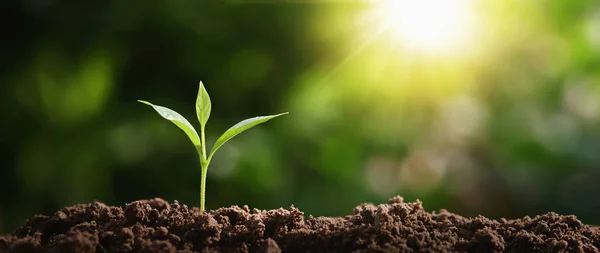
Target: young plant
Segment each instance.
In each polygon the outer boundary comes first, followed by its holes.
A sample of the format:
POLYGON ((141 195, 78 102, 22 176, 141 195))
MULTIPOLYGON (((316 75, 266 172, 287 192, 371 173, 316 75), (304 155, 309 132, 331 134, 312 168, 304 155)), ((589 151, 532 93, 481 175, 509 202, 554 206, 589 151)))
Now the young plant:
POLYGON ((276 117, 288 114, 287 112, 279 114, 266 116, 262 116, 246 119, 236 124, 223 133, 216 141, 208 155, 206 151, 205 136, 205 127, 211 112, 211 105, 210 98, 202 82, 200 82, 196 103, 196 111, 197 117, 200 123, 200 137, 192 125, 182 116, 178 113, 168 108, 161 106, 152 104, 146 101, 138 100, 140 102, 150 106, 157 111, 159 115, 175 124, 178 127, 185 132, 194 145, 199 156, 201 168, 200 211, 205 211, 205 189, 207 170, 214 153, 226 142, 242 132, 276 117))

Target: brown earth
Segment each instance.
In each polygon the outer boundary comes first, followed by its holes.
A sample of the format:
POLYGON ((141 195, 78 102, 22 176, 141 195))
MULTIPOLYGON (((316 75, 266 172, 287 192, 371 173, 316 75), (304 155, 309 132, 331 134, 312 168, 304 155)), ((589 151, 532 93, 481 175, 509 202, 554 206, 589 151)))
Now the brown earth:
POLYGON ((355 208, 352 215, 341 217, 309 217, 305 220, 303 212, 293 207, 268 211, 235 206, 202 213, 196 208, 191 209, 176 202, 171 204, 159 198, 129 203, 124 210, 120 207, 111 207, 99 202, 77 205, 60 210, 51 216, 37 215, 28 220, 25 225, 9 235, 0 237, 0 252, 282 252, 486 252, 600 252, 600 228, 582 224, 574 215, 564 216, 553 213, 513 220, 492 220, 484 217, 466 218, 443 210, 431 213, 425 211, 420 202, 406 203, 399 197, 394 197, 386 204, 377 205, 363 204, 355 208))

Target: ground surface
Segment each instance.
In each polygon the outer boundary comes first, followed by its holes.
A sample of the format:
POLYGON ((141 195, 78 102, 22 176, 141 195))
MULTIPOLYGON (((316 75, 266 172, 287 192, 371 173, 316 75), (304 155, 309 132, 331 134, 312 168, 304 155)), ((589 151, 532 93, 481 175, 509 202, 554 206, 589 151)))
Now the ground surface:
POLYGON ((343 217, 309 217, 305 219, 303 213, 294 207, 265 211, 243 207, 220 208, 205 214, 176 203, 171 204, 161 199, 139 201, 128 204, 125 208, 107 206, 98 202, 64 208, 51 216, 37 215, 28 220, 25 225, 10 235, 0 237, 0 252, 222 252, 304 252, 308 251, 361 252, 561 252, 600 252, 600 228, 583 224, 573 216, 563 216, 552 213, 515 220, 492 220, 482 217, 469 219, 444 211, 433 213, 426 212, 420 202, 404 203, 400 197, 394 197, 386 204, 378 205, 364 204, 355 208, 353 214, 343 217))

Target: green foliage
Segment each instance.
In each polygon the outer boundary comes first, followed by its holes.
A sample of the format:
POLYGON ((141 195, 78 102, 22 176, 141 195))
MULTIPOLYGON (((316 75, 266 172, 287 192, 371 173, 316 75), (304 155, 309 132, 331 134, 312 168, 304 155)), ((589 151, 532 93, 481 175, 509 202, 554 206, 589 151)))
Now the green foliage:
POLYGON ((200 210, 205 211, 205 187, 207 170, 213 155, 216 151, 229 140, 241 133, 255 126, 277 117, 287 114, 287 112, 274 115, 262 116, 247 119, 240 122, 230 128, 219 137, 211 150, 210 154, 207 159, 205 136, 205 127, 211 112, 211 103, 210 98, 202 82, 200 82, 196 103, 196 113, 201 126, 201 134, 199 138, 197 133, 193 126, 182 116, 178 113, 168 108, 162 106, 154 105, 147 101, 139 100, 138 101, 152 107, 164 118, 172 122, 185 132, 195 146, 199 156, 202 169, 201 175, 200 210))
POLYGON ((206 124, 210 116, 211 110, 211 105, 210 98, 202 82, 200 82, 200 85, 197 97, 196 106, 196 110, 197 116, 202 128, 205 127, 206 124))
POLYGON ((267 116, 261 116, 247 119, 240 122, 236 124, 230 128, 218 138, 213 147, 211 151, 209 156, 209 160, 220 147, 229 140, 241 133, 257 125, 265 122, 276 117, 284 115, 288 112, 279 114, 267 116))
POLYGON ((162 106, 154 105, 149 102, 141 100, 137 101, 146 104, 150 106, 156 110, 160 116, 170 121, 183 130, 198 150, 201 146, 200 139, 197 133, 194 128, 183 116, 176 112, 168 108, 162 106))

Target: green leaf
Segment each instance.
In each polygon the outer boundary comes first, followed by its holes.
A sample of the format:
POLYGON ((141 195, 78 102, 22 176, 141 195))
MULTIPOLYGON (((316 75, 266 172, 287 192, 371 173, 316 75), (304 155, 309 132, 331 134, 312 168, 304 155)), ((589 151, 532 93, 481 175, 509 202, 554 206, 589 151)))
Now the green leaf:
POLYGON ((138 102, 148 105, 155 109, 159 114, 159 115, 173 123, 186 133, 186 134, 198 150, 201 146, 199 137, 193 126, 180 114, 168 108, 162 106, 154 105, 149 102, 141 100, 138 100, 138 102))
POLYGON ((269 120, 289 113, 287 112, 281 114, 266 116, 261 116, 247 119, 240 122, 236 124, 230 128, 218 138, 213 147, 210 154, 208 160, 210 160, 216 151, 226 142, 232 138, 246 130, 247 130, 257 125, 265 122, 269 120))
POLYGON ((203 128, 204 128, 209 118, 211 111, 211 103, 210 98, 202 82, 200 80, 199 84, 199 88, 196 103, 196 111, 197 117, 202 127, 203 128))

